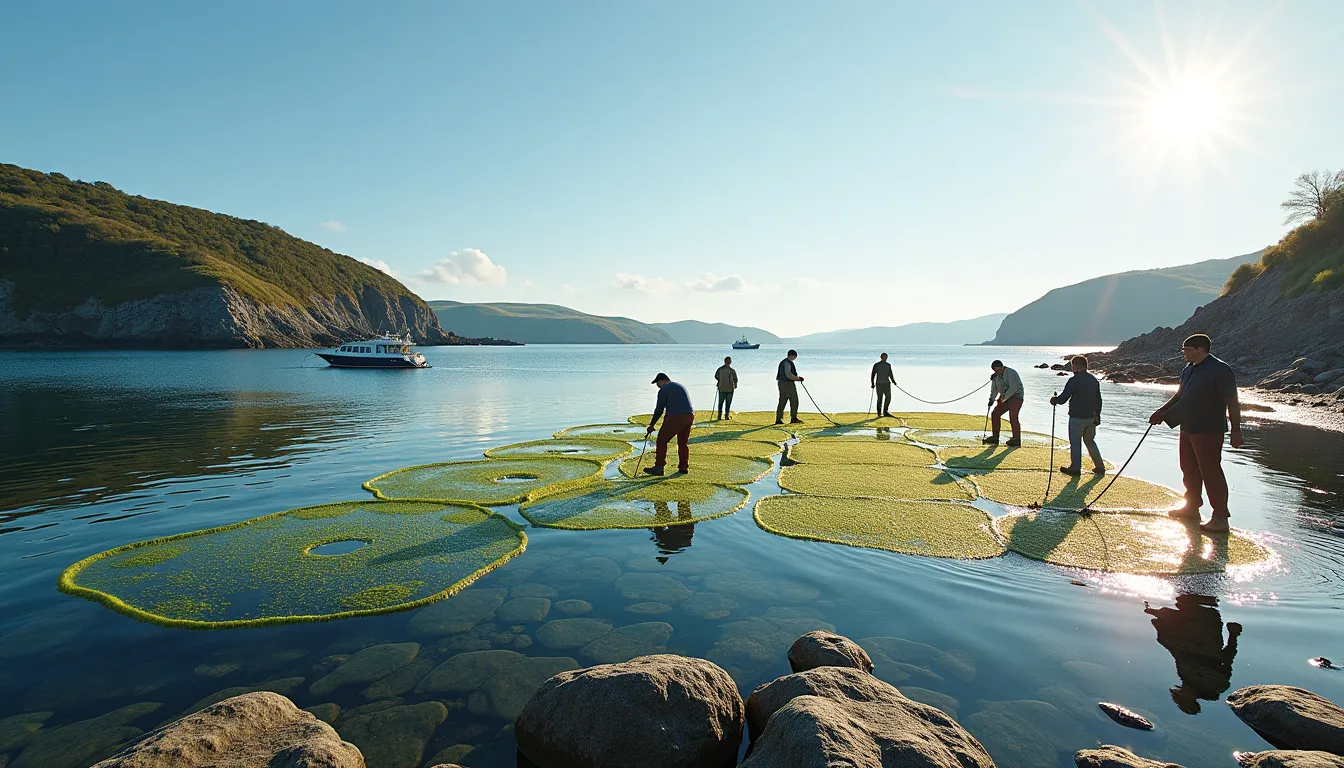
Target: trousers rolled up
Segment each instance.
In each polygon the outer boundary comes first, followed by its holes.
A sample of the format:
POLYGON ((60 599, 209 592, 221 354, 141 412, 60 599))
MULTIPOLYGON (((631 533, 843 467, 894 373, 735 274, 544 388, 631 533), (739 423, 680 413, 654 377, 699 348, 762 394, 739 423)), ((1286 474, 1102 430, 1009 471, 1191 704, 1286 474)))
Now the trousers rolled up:
POLYGON ((730 408, 734 393, 733 391, 721 391, 718 393, 719 397, 717 408, 717 418, 721 419, 730 415, 730 408))
POLYGON ((791 420, 798 420, 799 397, 796 382, 782 379, 777 381, 779 392, 779 399, 776 414, 777 421, 782 420, 786 403, 790 406, 791 420))
POLYGON ((1006 413, 1008 414, 1013 440, 1020 440, 1020 430, 1019 413, 1024 401, 1022 396, 1016 395, 996 405, 991 414, 992 420, 992 436, 996 439, 1000 436, 1001 428, 1001 417, 1006 413))
POLYGON ((1075 418, 1070 416, 1068 426, 1071 454, 1070 468, 1081 471, 1081 460, 1082 450, 1085 445, 1096 470, 1104 470, 1105 465, 1103 458, 1095 441, 1096 427, 1093 417, 1075 418))
POLYGON ((890 407, 892 394, 890 383, 878 383, 875 388, 877 405, 876 414, 881 415, 887 413, 890 407))
POLYGON ((1182 430, 1179 439, 1179 462, 1183 477, 1186 509, 1198 510, 1203 504, 1203 492, 1207 492, 1208 499, 1214 517, 1229 517, 1228 507, 1229 489, 1226 478, 1221 466, 1221 455, 1224 433, 1193 433, 1182 430))
POLYGON ((676 437, 678 441, 678 448, 679 470, 685 472, 689 470, 689 445, 690 433, 694 424, 694 414, 665 415, 657 437, 654 467, 660 469, 665 466, 668 445, 672 438, 676 437))

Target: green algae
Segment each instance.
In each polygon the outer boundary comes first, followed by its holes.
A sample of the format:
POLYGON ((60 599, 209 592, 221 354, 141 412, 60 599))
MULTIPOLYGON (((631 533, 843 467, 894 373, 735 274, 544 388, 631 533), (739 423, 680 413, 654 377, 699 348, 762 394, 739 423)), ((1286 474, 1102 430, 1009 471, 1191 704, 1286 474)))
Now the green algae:
POLYGON ((879 468, 869 465, 798 464, 782 468, 779 474, 779 483, 782 488, 795 493, 842 498, 865 497, 879 497, 895 499, 933 499, 974 500, 975 494, 955 476, 942 470, 924 467, 891 466, 879 468))
POLYGON ((1006 550, 994 532, 988 515, 975 507, 959 503, 856 498, 833 498, 797 495, 767 497, 757 502, 754 512, 755 521, 764 530, 787 537, 944 558, 979 559, 999 556, 1006 550))
POLYGON ((921 430, 983 430, 985 425, 985 416, 960 413, 928 412, 899 412, 894 415, 912 429, 921 430))
MULTIPOLYGON (((982 446, 985 434, 980 426, 973 429, 915 429, 906 434, 911 441, 938 446, 982 446)), ((1020 434, 1025 447, 1043 446, 1049 448, 1050 436, 1045 434, 1025 431, 1020 434)), ((1057 437, 1055 443, 1057 447, 1068 447, 1068 441, 1057 437)), ((1007 436, 1001 438, 1006 440, 1007 436)))
POLYGON ((581 458, 603 461, 621 457, 630 453, 633 449, 628 441, 607 439, 573 437, 523 442, 485 450, 484 455, 488 458, 510 459, 531 458, 581 458))
MULTIPOLYGON (((683 476, 675 473, 677 460, 674 446, 669 447, 663 482, 703 482, 742 485, 752 483, 769 473, 773 466, 770 460, 753 458, 710 452, 700 452, 692 448, 690 458, 689 475, 683 476)), ((629 457, 620 464, 619 471, 623 476, 634 479, 637 468, 651 466, 654 459, 653 451, 648 451, 641 462, 638 457, 629 457)))
MULTIPOLYGON (((693 455, 697 453, 759 459, 769 459, 782 451, 779 443, 754 440, 733 439, 717 440, 699 440, 693 435, 691 442, 691 450, 693 455)), ((669 446, 669 452, 674 454, 675 446, 669 446)), ((646 462, 648 457, 646 453, 646 462)))
POLYGON ((935 457, 932 451, 902 442, 853 437, 805 438, 789 450, 789 458, 799 463, 832 465, 841 464, 853 464, 928 467, 934 463, 935 457))
POLYGON ((579 438, 593 438, 624 441, 642 441, 645 436, 645 429, 641 426, 635 426, 632 422, 620 423, 586 425, 570 427, 555 433, 554 437, 558 439, 579 438))
POLYGON ((114 564, 113 567, 124 568, 138 568, 160 564, 178 556, 183 553, 184 549, 169 547, 164 547, 160 549, 136 553, 114 564))
POLYGON ((318 621, 409 609, 445 598, 524 550, 527 537, 518 526, 486 509, 464 504, 368 501, 339 503, 278 513, 229 525, 127 545, 88 557, 67 568, 60 578, 59 589, 97 602, 143 621, 173 627, 209 629, 318 621), (181 551, 177 556, 138 568, 120 566, 126 553, 154 553, 163 547, 181 551), (366 541, 367 546, 338 556, 314 556, 307 551, 323 543, 350 539, 366 541))
MULTIPOLYGON (((968 471, 965 476, 974 483, 982 497, 1004 504, 1018 506, 1027 506, 1035 504, 1062 509, 1079 509, 1100 496, 1112 477, 1085 473, 1082 477, 1071 477, 1056 472, 1052 480, 1049 472, 1028 470, 999 470, 990 472, 968 471), (1043 500, 1048 484, 1051 496, 1043 500)), ((1139 479, 1120 476, 1099 501, 1095 509, 1107 510, 1122 509, 1165 510, 1177 505, 1182 497, 1171 489, 1139 479)))
POLYGON ((1113 572, 1162 575, 1222 572, 1228 568, 1266 563, 1273 556, 1268 549, 1238 533, 1214 536, 1202 534, 1196 525, 1173 520, 1163 515, 1136 513, 1106 513, 1083 516, 1057 510, 1044 510, 1005 515, 994 522, 1010 550, 1031 558, 1062 566, 1113 572))
MULTIPOLYGON (((1058 450, 1053 451, 1054 467, 1051 462, 1051 449, 1047 446, 1027 446, 1012 448, 984 445, 977 447, 944 447, 937 451, 938 459, 951 470, 1051 470, 1069 462, 1069 453, 1058 450)), ((1092 465, 1090 457, 1085 457, 1083 469, 1089 473, 1092 465)), ((1108 469, 1114 468, 1110 462, 1105 462, 1108 469)))
POLYGON ((461 502, 495 505, 518 503, 543 490, 550 493, 583 485, 599 478, 602 472, 602 463, 579 458, 550 458, 546 459, 489 459, 481 461, 439 463, 408 467, 383 474, 364 483, 363 487, 380 499, 391 500, 461 502))
POLYGON ((646 528, 693 523, 729 514, 741 508, 747 500, 748 492, 732 486, 685 480, 664 479, 633 481, 606 481, 584 489, 554 496, 549 495, 523 504, 519 513, 535 526, 581 530, 646 528))

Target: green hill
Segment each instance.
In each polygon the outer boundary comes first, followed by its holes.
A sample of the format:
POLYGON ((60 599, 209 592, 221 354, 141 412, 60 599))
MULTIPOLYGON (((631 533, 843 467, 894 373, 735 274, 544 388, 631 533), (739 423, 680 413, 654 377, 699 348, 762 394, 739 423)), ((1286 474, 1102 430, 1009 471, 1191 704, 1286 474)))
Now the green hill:
POLYGON ((0 344, 23 344, 212 347, 319 346, 384 330, 409 328, 418 342, 441 343, 448 341, 428 307, 395 279, 361 262, 296 238, 268 224, 127 194, 103 182, 88 183, 0 163, 0 344))
POLYGON ((825 346, 882 344, 921 345, 949 345, 980 344, 992 335, 1006 314, 998 313, 970 319, 940 323, 932 322, 921 322, 889 327, 882 326, 816 333, 788 340, 799 345, 816 345, 825 346))
POLYGON ((652 326, 664 330, 679 344, 731 344, 745 335, 751 342, 768 344, 781 343, 781 338, 761 328, 737 326, 721 323, 707 323, 695 320, 684 320, 667 323, 653 323, 652 326))
POLYGON ((506 338, 526 344, 617 344, 622 343, 667 344, 676 342, 666 331, 628 318, 595 316, 559 305, 515 303, 467 303, 437 300, 428 302, 442 327, 461 336, 506 338))
POLYGON ((1096 278, 1053 290, 1004 318, 990 345, 1043 345, 1114 344, 1159 326, 1179 324, 1197 308, 1218 297, 1229 277, 1240 265, 1256 261, 1260 253, 1167 268, 1125 272, 1096 278))

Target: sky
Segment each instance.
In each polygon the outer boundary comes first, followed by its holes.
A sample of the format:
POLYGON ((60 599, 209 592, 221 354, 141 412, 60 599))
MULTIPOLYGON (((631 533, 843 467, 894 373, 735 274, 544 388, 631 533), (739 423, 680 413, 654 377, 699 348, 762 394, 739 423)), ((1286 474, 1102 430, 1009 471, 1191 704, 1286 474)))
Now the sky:
POLYGON ((1298 173, 1344 164, 1344 71, 1337 59, 1344 4, 1336 0, 1272 2, 809 2, 403 2, 57 3, 10 0, 0 5, 0 161, 110 184, 132 193, 255 219, 388 270, 425 299, 544 302, 650 322, 692 319, 758 326, 782 335, 922 321, 947 321, 1014 310, 1056 287, 1101 275, 1247 254, 1274 242, 1287 231, 1279 205, 1298 173))

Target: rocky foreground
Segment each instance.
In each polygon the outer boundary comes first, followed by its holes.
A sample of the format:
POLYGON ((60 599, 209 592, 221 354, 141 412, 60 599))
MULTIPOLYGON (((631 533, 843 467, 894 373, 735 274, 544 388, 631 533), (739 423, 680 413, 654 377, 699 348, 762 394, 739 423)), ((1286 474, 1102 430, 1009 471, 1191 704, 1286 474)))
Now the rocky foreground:
MULTIPOLYGON (((706 660, 663 654, 560 672, 541 683, 514 721, 519 764, 545 768, 636 766, 643 768, 724 768, 735 765, 745 726, 750 743, 742 768, 822 768, 833 766, 889 768, 994 768, 994 760, 975 738, 944 711, 906 698, 897 688, 873 676, 871 659, 859 645, 840 635, 817 630, 800 636, 787 654, 793 673, 759 686, 744 703, 727 671, 706 660)), ((365 768, 364 756, 331 727, 277 693, 256 692, 225 699, 147 734, 95 768, 170 768, 267 766, 271 768, 365 768)), ((1277 749, 1235 755, 1245 768, 1344 768, 1344 709, 1309 691, 1288 686, 1260 685, 1240 689, 1226 699, 1235 713, 1277 749)), ((1182 768, 1174 764, 1141 757, 1115 745, 1078 750, 1074 761, 1079 768, 1182 768)))

